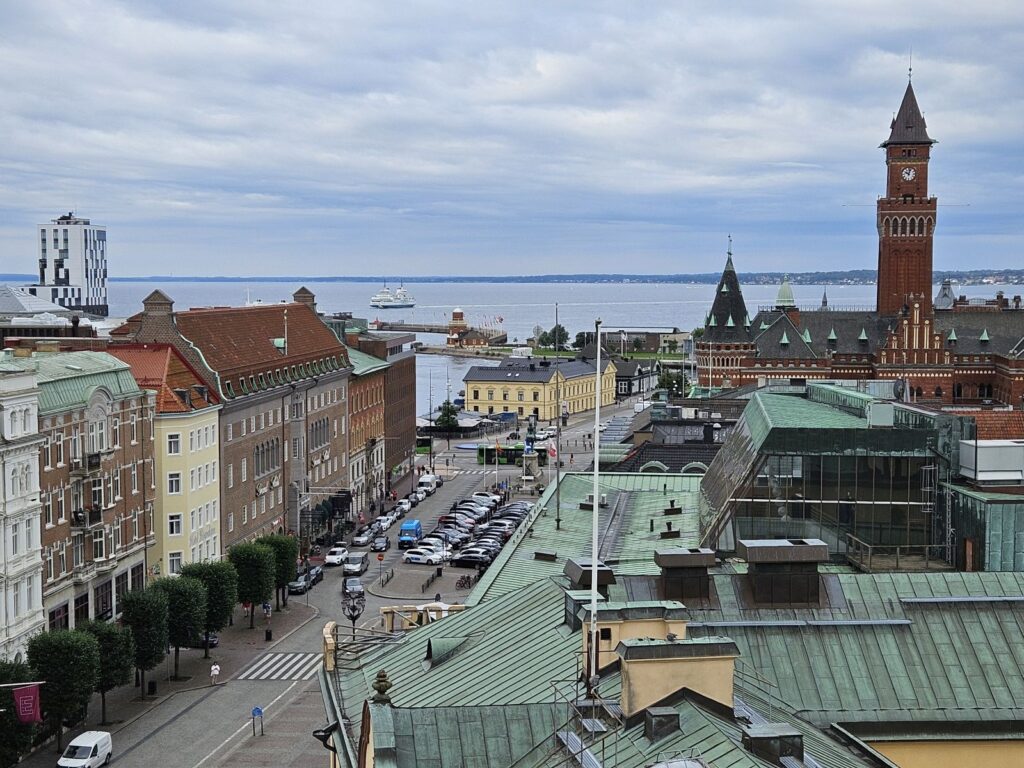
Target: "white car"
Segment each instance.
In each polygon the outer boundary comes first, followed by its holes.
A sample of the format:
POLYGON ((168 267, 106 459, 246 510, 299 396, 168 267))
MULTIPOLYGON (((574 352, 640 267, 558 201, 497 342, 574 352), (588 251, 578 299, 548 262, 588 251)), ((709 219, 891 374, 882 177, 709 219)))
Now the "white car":
POLYGON ((405 513, 411 512, 412 506, 411 502, 407 499, 403 498, 398 501, 395 508, 396 510, 400 510, 405 513))
POLYGON ((501 497, 497 495, 482 491, 479 491, 472 494, 471 498, 480 499, 484 500, 485 503, 496 505, 502 501, 501 497))
POLYGON ((350 554, 346 548, 334 547, 329 550, 324 559, 324 564, 330 566, 335 566, 342 565, 350 554))
POLYGON ((417 545, 417 549, 427 550, 431 551, 440 556, 446 561, 451 559, 452 555, 452 548, 444 545, 442 542, 428 540, 426 541, 421 540, 417 545))
POLYGON ((406 563, 436 565, 442 564, 442 556, 431 549, 423 548, 415 548, 406 551, 402 557, 402 561, 406 563))
POLYGON ((413 492, 416 495, 420 502, 424 501, 427 497, 427 492, 422 489, 417 489, 413 492))
POLYGON ((384 515, 377 517, 374 521, 378 527, 379 532, 387 531, 394 522, 390 516, 384 515))

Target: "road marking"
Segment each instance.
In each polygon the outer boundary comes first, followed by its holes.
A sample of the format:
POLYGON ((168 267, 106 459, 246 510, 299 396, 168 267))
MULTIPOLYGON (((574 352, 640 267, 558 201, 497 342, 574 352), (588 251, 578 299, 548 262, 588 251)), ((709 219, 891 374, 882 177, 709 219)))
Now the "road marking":
MULTIPOLYGON (((243 731, 251 727, 251 720, 247 718, 238 729, 225 739, 197 763, 193 768, 199 768, 224 747, 233 740, 243 731)), ((295 681, 283 691, 268 704, 262 707, 264 714, 268 710, 297 685, 300 681, 295 681)))
POLYGON ((238 675, 235 679, 244 680, 309 680, 315 675, 318 666, 322 661, 322 653, 267 653, 238 675))

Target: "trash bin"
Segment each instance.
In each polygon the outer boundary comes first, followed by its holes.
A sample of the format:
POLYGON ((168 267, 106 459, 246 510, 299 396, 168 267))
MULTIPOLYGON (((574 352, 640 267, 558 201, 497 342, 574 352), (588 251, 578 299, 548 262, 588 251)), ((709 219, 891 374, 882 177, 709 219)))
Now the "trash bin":
POLYGON ((151 696, 156 695, 157 691, 157 682, 154 680, 148 680, 147 683, 147 694, 151 696))
POLYGON ((266 629, 265 632, 265 641, 267 642, 271 642, 272 640, 272 629, 266 629))
POLYGON ((436 576, 440 578, 443 574, 443 567, 439 566, 436 569, 436 576))

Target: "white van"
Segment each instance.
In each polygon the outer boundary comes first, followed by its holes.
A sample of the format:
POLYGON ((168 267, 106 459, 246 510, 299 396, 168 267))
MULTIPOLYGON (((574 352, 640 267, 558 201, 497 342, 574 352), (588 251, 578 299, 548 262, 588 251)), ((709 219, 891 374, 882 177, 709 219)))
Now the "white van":
POLYGON ((95 768, 109 763, 112 755, 112 741, 110 733, 101 731, 86 731, 76 737, 70 742, 57 763, 58 768, 95 768))
POLYGON ((438 485, 436 476, 432 474, 425 474, 420 477, 418 484, 418 489, 423 490, 428 495, 432 495, 437 489, 438 485))

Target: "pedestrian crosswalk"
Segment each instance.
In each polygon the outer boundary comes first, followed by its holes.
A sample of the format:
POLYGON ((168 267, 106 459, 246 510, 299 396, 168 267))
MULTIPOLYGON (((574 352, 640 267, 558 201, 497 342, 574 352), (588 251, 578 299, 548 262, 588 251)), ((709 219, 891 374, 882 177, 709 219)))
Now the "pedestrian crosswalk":
POLYGON ((267 653, 260 657, 251 665, 238 675, 237 679, 244 680, 309 680, 316 674, 318 667, 322 662, 322 654, 316 653, 267 653))

